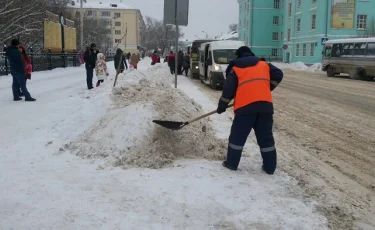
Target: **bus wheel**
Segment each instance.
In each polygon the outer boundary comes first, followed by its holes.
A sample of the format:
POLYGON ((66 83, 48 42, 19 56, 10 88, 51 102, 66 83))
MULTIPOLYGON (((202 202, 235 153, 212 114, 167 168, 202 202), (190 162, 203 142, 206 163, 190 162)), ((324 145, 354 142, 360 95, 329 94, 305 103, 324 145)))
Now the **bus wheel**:
POLYGON ((334 77, 336 75, 335 70, 335 68, 334 67, 330 65, 327 69, 326 72, 328 77, 334 77))

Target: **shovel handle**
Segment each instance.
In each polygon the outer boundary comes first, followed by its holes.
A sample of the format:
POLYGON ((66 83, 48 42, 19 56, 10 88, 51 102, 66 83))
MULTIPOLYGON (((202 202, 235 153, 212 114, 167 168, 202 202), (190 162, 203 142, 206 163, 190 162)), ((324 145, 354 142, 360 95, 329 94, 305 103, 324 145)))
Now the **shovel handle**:
MULTIPOLYGON (((188 122, 188 123, 192 123, 199 120, 214 114, 217 113, 217 110, 213 110, 215 111, 212 111, 203 115, 200 116, 189 121, 188 122)), ((227 108, 229 108, 233 106, 233 104, 229 104, 227 108)))

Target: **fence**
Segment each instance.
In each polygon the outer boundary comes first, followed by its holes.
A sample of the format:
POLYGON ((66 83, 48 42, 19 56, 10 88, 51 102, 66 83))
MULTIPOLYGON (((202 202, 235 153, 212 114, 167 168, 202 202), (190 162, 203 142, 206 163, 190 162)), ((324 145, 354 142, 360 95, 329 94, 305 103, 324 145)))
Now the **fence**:
POLYGON ((264 59, 268 62, 282 62, 283 60, 283 56, 279 56, 265 55, 257 55, 257 57, 262 58, 266 58, 264 59))
MULTIPOLYGON (((32 66, 32 72, 50 70, 57 68, 74 67, 79 67, 81 64, 79 56, 79 53, 70 54, 42 53, 37 53, 29 52, 28 54, 31 60, 32 66)), ((0 75, 6 75, 10 74, 10 69, 9 62, 4 52, 0 52, 0 75)), ((108 54, 106 57, 106 61, 111 61, 115 58, 113 54, 108 54)))

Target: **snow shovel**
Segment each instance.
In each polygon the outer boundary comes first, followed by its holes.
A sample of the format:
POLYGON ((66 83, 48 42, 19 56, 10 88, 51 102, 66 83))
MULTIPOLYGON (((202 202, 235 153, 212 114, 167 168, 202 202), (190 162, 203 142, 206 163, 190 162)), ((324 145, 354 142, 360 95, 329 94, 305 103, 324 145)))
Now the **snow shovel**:
MULTIPOLYGON (((153 122, 165 128, 173 130, 178 130, 189 124, 204 118, 216 113, 217 113, 217 110, 215 110, 210 112, 195 118, 189 121, 184 122, 168 121, 157 120, 153 120, 153 122)), ((233 106, 233 104, 229 104, 227 108, 229 108, 233 106)))

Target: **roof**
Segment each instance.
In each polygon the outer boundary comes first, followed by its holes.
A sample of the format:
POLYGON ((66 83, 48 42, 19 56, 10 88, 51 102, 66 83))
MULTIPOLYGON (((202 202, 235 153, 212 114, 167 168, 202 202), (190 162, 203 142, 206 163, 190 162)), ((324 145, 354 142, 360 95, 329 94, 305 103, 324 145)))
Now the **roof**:
POLYGON ((232 32, 225 34, 220 37, 219 36, 219 40, 225 40, 234 39, 238 39, 238 32, 236 31, 232 31, 232 32))
MULTIPOLYGON (((87 0, 85 4, 85 0, 83 3, 83 8, 88 9, 114 9, 112 10, 119 9, 136 9, 123 3, 122 4, 122 0, 87 0)), ((72 0, 71 2, 70 0, 68 6, 74 8, 80 8, 80 0, 72 0)))
POLYGON ((342 39, 330 40, 326 41, 326 44, 343 43, 347 43, 364 42, 364 43, 371 42, 375 42, 375 37, 371 37, 373 38, 358 38, 342 39))
POLYGON ((237 49, 242 46, 245 46, 245 43, 242 41, 224 40, 220 41, 216 41, 204 43, 200 46, 203 47, 207 44, 210 44, 213 50, 218 49, 237 49))

